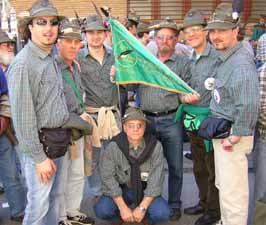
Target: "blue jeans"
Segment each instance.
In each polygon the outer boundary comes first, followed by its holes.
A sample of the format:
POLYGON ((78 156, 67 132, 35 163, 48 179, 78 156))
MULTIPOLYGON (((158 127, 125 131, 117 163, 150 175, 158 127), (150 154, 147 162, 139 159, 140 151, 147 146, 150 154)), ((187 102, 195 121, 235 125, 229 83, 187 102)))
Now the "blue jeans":
POLYGON ((146 132, 152 133, 162 143, 164 154, 168 164, 169 175, 168 182, 168 203, 171 208, 181 208, 181 195, 183 179, 183 142, 182 127, 182 123, 178 123, 174 122, 174 118, 175 114, 170 115, 157 117, 147 116, 147 118, 150 122, 147 126, 146 132))
POLYGON ((24 212, 25 207, 26 203, 26 195, 25 188, 22 184, 16 166, 16 162, 14 158, 14 152, 13 147, 7 137, 4 134, 0 136, 0 176, 4 187, 5 193, 9 206, 10 206, 11 216, 16 217, 22 215, 24 212))
MULTIPOLYGON (((146 216, 150 224, 152 224, 164 222, 168 221, 170 216, 170 210, 166 200, 161 197, 156 197, 152 202, 148 208, 147 211, 146 216)), ((94 205, 94 210, 97 217, 104 220, 115 221, 119 219, 120 217, 120 213, 118 208, 112 198, 104 195, 102 195, 98 202, 94 205)), ((132 189, 127 188, 123 188, 123 198, 127 205, 131 205, 133 202, 133 193, 132 189)))
POLYGON ((100 163, 104 154, 106 150, 106 146, 108 145, 110 141, 108 140, 102 140, 101 143, 102 143, 102 147, 100 148, 93 147, 92 166, 92 175, 90 176, 88 176, 88 191, 89 195, 94 197, 103 195, 102 194, 102 184, 100 174, 100 163))
POLYGON ((25 216, 23 221, 23 225, 57 225, 59 221, 59 205, 61 196, 63 193, 64 175, 63 173, 66 171, 66 167, 64 158, 65 156, 55 159, 54 162, 57 168, 56 172, 48 183, 40 183, 37 174, 36 169, 36 165, 32 158, 28 154, 20 153, 21 166, 23 174, 24 174, 28 190, 27 197, 27 204, 25 212, 25 216))

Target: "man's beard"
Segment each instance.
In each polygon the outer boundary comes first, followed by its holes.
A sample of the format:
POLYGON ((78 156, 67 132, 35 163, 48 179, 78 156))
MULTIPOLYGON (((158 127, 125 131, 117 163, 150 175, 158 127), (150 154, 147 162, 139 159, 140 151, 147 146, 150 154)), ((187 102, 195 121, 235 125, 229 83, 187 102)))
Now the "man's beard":
POLYGON ((174 49, 170 48, 172 47, 166 46, 162 46, 164 47, 159 47, 159 49, 158 50, 160 54, 168 54, 174 52, 174 49))
POLYGON ((14 53, 8 52, 10 53, 6 53, 0 52, 0 63, 1 63, 6 66, 9 66, 14 58, 14 53))

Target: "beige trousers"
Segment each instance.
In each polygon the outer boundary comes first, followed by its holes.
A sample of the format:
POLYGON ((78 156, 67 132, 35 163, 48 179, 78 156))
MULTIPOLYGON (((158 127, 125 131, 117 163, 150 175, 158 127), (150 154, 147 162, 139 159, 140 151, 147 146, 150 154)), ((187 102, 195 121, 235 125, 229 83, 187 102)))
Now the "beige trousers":
POLYGON ((253 145, 253 136, 243 136, 240 141, 240 142, 233 146, 233 152, 228 152, 224 150, 221 144, 221 139, 214 139, 213 141, 215 162, 215 173, 216 177, 215 184, 219 190, 219 194, 221 215, 222 225, 247 225, 248 210, 249 198, 248 175, 248 163, 246 155, 250 153, 252 149, 253 145))

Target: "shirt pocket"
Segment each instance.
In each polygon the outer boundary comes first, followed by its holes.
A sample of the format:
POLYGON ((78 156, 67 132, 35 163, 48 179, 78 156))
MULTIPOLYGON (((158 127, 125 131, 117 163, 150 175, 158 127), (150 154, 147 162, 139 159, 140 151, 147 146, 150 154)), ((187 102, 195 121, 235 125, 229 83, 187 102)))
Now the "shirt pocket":
POLYGON ((56 78, 52 79, 54 78, 47 76, 44 75, 44 77, 43 75, 40 81, 40 92, 44 93, 48 93, 52 90, 50 89, 54 89, 55 85, 56 87, 57 82, 56 78))
POLYGON ((145 182, 147 182, 150 176, 151 168, 152 165, 151 164, 150 160, 148 160, 142 164, 140 168, 141 174, 141 180, 145 182))
POLYGON ((222 102, 226 102, 230 97, 229 86, 227 82, 229 81, 229 77, 224 77, 224 79, 215 79, 215 87, 212 93, 213 98, 215 101, 215 102, 219 104, 222 100, 222 102))

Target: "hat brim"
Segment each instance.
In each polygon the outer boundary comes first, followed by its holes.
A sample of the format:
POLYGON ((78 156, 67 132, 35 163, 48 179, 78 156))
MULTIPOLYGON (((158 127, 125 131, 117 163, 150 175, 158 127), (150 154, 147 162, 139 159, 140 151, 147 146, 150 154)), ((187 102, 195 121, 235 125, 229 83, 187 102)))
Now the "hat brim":
POLYGON ((180 28, 169 25, 153 25, 155 26, 150 26, 149 29, 152 30, 159 30, 165 28, 171 29, 176 31, 180 31, 180 28))
POLYGON ((235 28, 238 26, 238 23, 234 24, 232 23, 220 22, 209 22, 205 28, 203 29, 206 30, 227 30, 235 28))
POLYGON ((198 22, 194 21, 196 22, 187 23, 182 25, 181 30, 185 30, 183 29, 194 26, 199 26, 200 25, 204 27, 206 26, 206 23, 204 22, 200 22, 196 21, 198 22))
POLYGON ((142 117, 140 118, 139 116, 133 117, 135 116, 128 116, 130 117, 122 118, 122 122, 123 124, 128 121, 133 120, 139 120, 144 121, 148 123, 150 123, 150 122, 146 117, 142 117))
POLYGON ((139 29, 141 30, 137 30, 138 35, 140 33, 149 33, 150 31, 150 29, 139 29))
POLYGON ((97 21, 95 21, 85 24, 82 30, 85 32, 88 31, 105 31, 109 30, 105 27, 104 26, 101 22, 97 21))
POLYGON ((81 41, 82 40, 81 35, 79 35, 75 33, 71 33, 67 34, 64 34, 60 35, 59 33, 58 38, 61 39, 59 38, 63 39, 77 39, 81 41))
POLYGON ((87 27, 83 28, 83 30, 84 32, 89 31, 107 31, 111 29, 104 28, 99 26, 100 27, 87 27))
POLYGON ((0 44, 5 43, 14 43, 17 41, 10 39, 2 39, 1 41, 0 39, 0 44))

